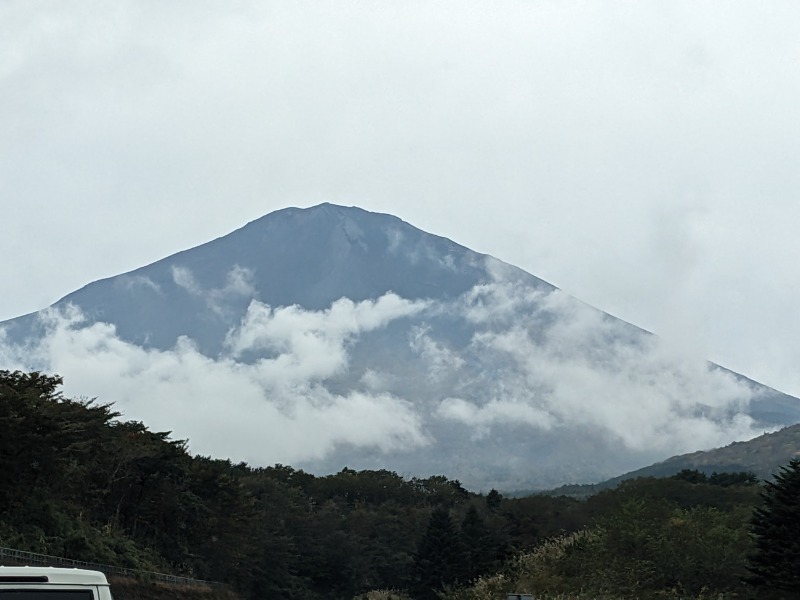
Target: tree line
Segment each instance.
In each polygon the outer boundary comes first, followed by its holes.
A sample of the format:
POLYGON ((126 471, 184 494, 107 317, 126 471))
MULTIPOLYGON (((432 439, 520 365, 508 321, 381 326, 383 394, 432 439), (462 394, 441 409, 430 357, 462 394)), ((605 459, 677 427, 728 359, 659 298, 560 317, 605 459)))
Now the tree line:
MULTIPOLYGON (((318 477, 286 465, 259 467, 189 453, 185 441, 171 439, 169 432, 152 432, 140 422, 122 420, 111 404, 63 397, 60 377, 37 373, 0 371, 0 545, 42 553, 227 582, 245 598, 344 599, 391 596, 426 600, 495 598, 523 587, 541 594, 592 594, 596 597, 650 597, 654 594, 724 594, 741 597, 775 581, 774 556, 758 568, 759 536, 779 535, 768 528, 768 517, 778 511, 763 500, 767 491, 748 473, 707 476, 690 470, 672 478, 635 480, 583 500, 542 495, 508 499, 494 489, 486 494, 472 493, 444 475, 409 479, 387 470, 357 471, 350 469, 318 477), (758 507, 766 524, 753 530, 753 508, 758 507)), ((785 525, 777 530, 788 540, 785 525)))

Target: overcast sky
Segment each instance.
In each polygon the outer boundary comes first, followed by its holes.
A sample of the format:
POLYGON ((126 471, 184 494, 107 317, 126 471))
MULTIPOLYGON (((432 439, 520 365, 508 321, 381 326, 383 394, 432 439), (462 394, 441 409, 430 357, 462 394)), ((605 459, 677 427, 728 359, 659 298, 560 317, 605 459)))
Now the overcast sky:
POLYGON ((800 3, 761 2, 375 1, 72 1, 0 0, 0 320, 38 310, 91 281, 124 272, 225 234, 273 210, 328 201, 394 214, 418 227, 517 265, 591 304, 782 391, 800 395, 800 232, 800 3))

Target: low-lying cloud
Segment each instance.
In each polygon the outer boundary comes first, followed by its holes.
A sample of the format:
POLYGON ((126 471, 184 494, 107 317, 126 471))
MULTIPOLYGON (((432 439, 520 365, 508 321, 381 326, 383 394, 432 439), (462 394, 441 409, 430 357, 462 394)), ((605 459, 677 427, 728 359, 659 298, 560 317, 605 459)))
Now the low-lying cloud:
POLYGON ((346 366, 345 339, 360 328, 378 327, 414 307, 392 296, 374 302, 339 301, 329 311, 303 311, 293 307, 276 310, 254 302, 241 327, 231 332, 231 339, 256 341, 271 333, 278 348, 277 355, 250 364, 236 361, 232 356, 214 360, 200 353, 189 338, 181 338, 171 350, 145 349, 119 339, 113 326, 105 323, 87 324, 77 309, 44 312, 42 318, 48 334, 34 345, 23 347, 4 345, 1 357, 8 368, 28 368, 30 364, 64 375, 66 395, 98 397, 100 401, 114 403, 125 419, 141 420, 153 429, 173 431, 177 438, 188 438, 192 451, 261 464, 279 462, 290 463, 321 458, 341 444, 369 447, 386 453, 428 444, 421 422, 410 402, 389 393, 353 390, 340 394, 330 392, 318 381, 346 366))
MULTIPOLYGON (((469 425, 477 435, 488 435, 493 424, 514 422, 545 430, 585 426, 607 432, 631 450, 660 450, 667 454, 723 445, 735 439, 746 439, 763 432, 745 412, 754 392, 747 383, 684 350, 675 349, 660 339, 594 309, 557 290, 546 293, 510 284, 496 283, 475 288, 461 299, 464 317, 480 326, 466 351, 468 363, 489 356, 495 372, 491 378, 481 377, 484 396, 472 399, 453 397, 443 399, 437 411, 440 417, 469 425)), ((472 382, 462 388, 469 394, 472 382)))
MULTIPOLYGON (((41 313, 47 335, 26 346, 11 345, 0 329, 0 364, 9 369, 33 365, 65 376, 65 392, 72 396, 97 396, 101 402, 114 402, 125 418, 140 420, 153 429, 173 431, 175 437, 188 439, 194 452, 262 464, 323 460, 342 444, 388 453, 410 451, 436 445, 431 430, 444 426, 468 428, 467 440, 485 439, 511 427, 536 432, 597 431, 620 450, 666 455, 721 445, 762 433, 746 411, 754 390, 736 377, 649 334, 583 304, 560 291, 544 291, 499 279, 493 283, 477 286, 453 302, 411 301, 392 294, 357 303, 343 297, 325 310, 311 312, 298 306, 272 307, 254 300, 227 335, 221 357, 204 356, 190 338, 180 338, 170 350, 145 349, 122 340, 111 324, 86 322, 78 309, 41 313), (391 360, 369 351, 357 352, 360 344, 374 344, 392 345, 391 360)), ((251 292, 248 273, 240 272, 225 286, 238 295, 251 292)), ((188 292, 202 293, 190 272, 174 271, 173 276, 188 292)), ((211 303, 216 296, 204 291, 211 303)))

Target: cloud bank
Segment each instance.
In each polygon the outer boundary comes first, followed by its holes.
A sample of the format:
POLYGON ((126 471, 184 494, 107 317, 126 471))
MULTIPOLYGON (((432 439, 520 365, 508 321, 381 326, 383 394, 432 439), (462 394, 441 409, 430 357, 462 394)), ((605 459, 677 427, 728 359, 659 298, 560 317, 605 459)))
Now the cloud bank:
MULTIPOLYGON (((581 303, 560 291, 543 291, 500 280, 474 288, 453 302, 409 301, 392 294, 357 303, 344 298, 317 312, 296 306, 272 307, 254 300, 226 337, 223 355, 214 359, 202 354, 189 338, 182 337, 170 351, 144 349, 121 340, 112 325, 86 322, 78 310, 42 313, 47 335, 27 347, 11 346, 0 336, 0 361, 7 369, 34 364, 65 376, 65 393, 114 402, 125 418, 140 420, 155 429, 173 431, 176 437, 189 439, 192 451, 259 464, 296 463, 327 458, 343 445, 389 454, 437 448, 434 430, 466 427, 466 443, 503 435, 509 428, 533 436, 546 431, 568 436, 587 429, 601 434, 616 452, 632 451, 662 457, 747 439, 762 432, 746 412, 754 392, 747 383, 636 328, 581 303), (379 342, 396 350, 391 361, 368 349, 379 342)), ((246 275, 231 278, 234 291, 248 287, 246 275)), ((187 288, 200 289, 179 272, 187 288)))
MULTIPOLYGON (((440 403, 439 415, 472 426, 476 435, 488 435, 493 423, 525 423, 545 430, 585 426, 607 432, 626 448, 677 453, 723 445, 735 439, 747 439, 763 432, 745 412, 755 393, 748 384, 681 348, 676 348, 655 337, 579 302, 560 291, 544 293, 511 285, 495 284, 476 288, 463 297, 463 316, 483 326, 473 337, 467 352, 467 362, 474 362, 482 356, 493 356, 494 374, 488 378, 481 376, 477 378, 488 390, 488 396, 474 401, 451 396, 440 403)), ((463 386, 468 393, 472 381, 463 386)))
POLYGON ((339 301, 327 311, 307 312, 291 307, 275 310, 254 301, 241 325, 229 333, 234 355, 214 360, 200 353, 190 339, 182 337, 171 351, 144 349, 119 339, 112 325, 101 323, 87 324, 76 308, 64 312, 48 311, 43 314, 47 336, 25 347, 3 345, 0 358, 6 368, 27 368, 33 364, 64 375, 66 395, 96 396, 103 402, 113 401, 126 419, 141 420, 153 429, 173 431, 178 438, 188 438, 192 451, 262 464, 287 463, 320 458, 342 443, 371 447, 383 453, 428 444, 419 418, 408 401, 387 393, 371 393, 354 390, 340 395, 329 391, 320 383, 329 375, 346 368, 348 337, 361 328, 375 328, 420 307, 391 295, 374 302, 339 301), (276 355, 249 364, 235 361, 234 353, 267 339, 276 355))

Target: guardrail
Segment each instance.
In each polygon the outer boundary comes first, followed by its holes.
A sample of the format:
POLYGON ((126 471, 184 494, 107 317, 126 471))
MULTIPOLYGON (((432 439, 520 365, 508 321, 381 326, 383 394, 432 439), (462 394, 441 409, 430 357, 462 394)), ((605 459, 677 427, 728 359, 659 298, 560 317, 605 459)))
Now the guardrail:
POLYGON ((0 547, 0 565, 9 560, 18 564, 88 569, 100 571, 108 576, 113 575, 180 585, 199 586, 227 588, 226 584, 219 582, 202 580, 156 572, 118 567, 111 565, 83 561, 8 548, 0 547))

